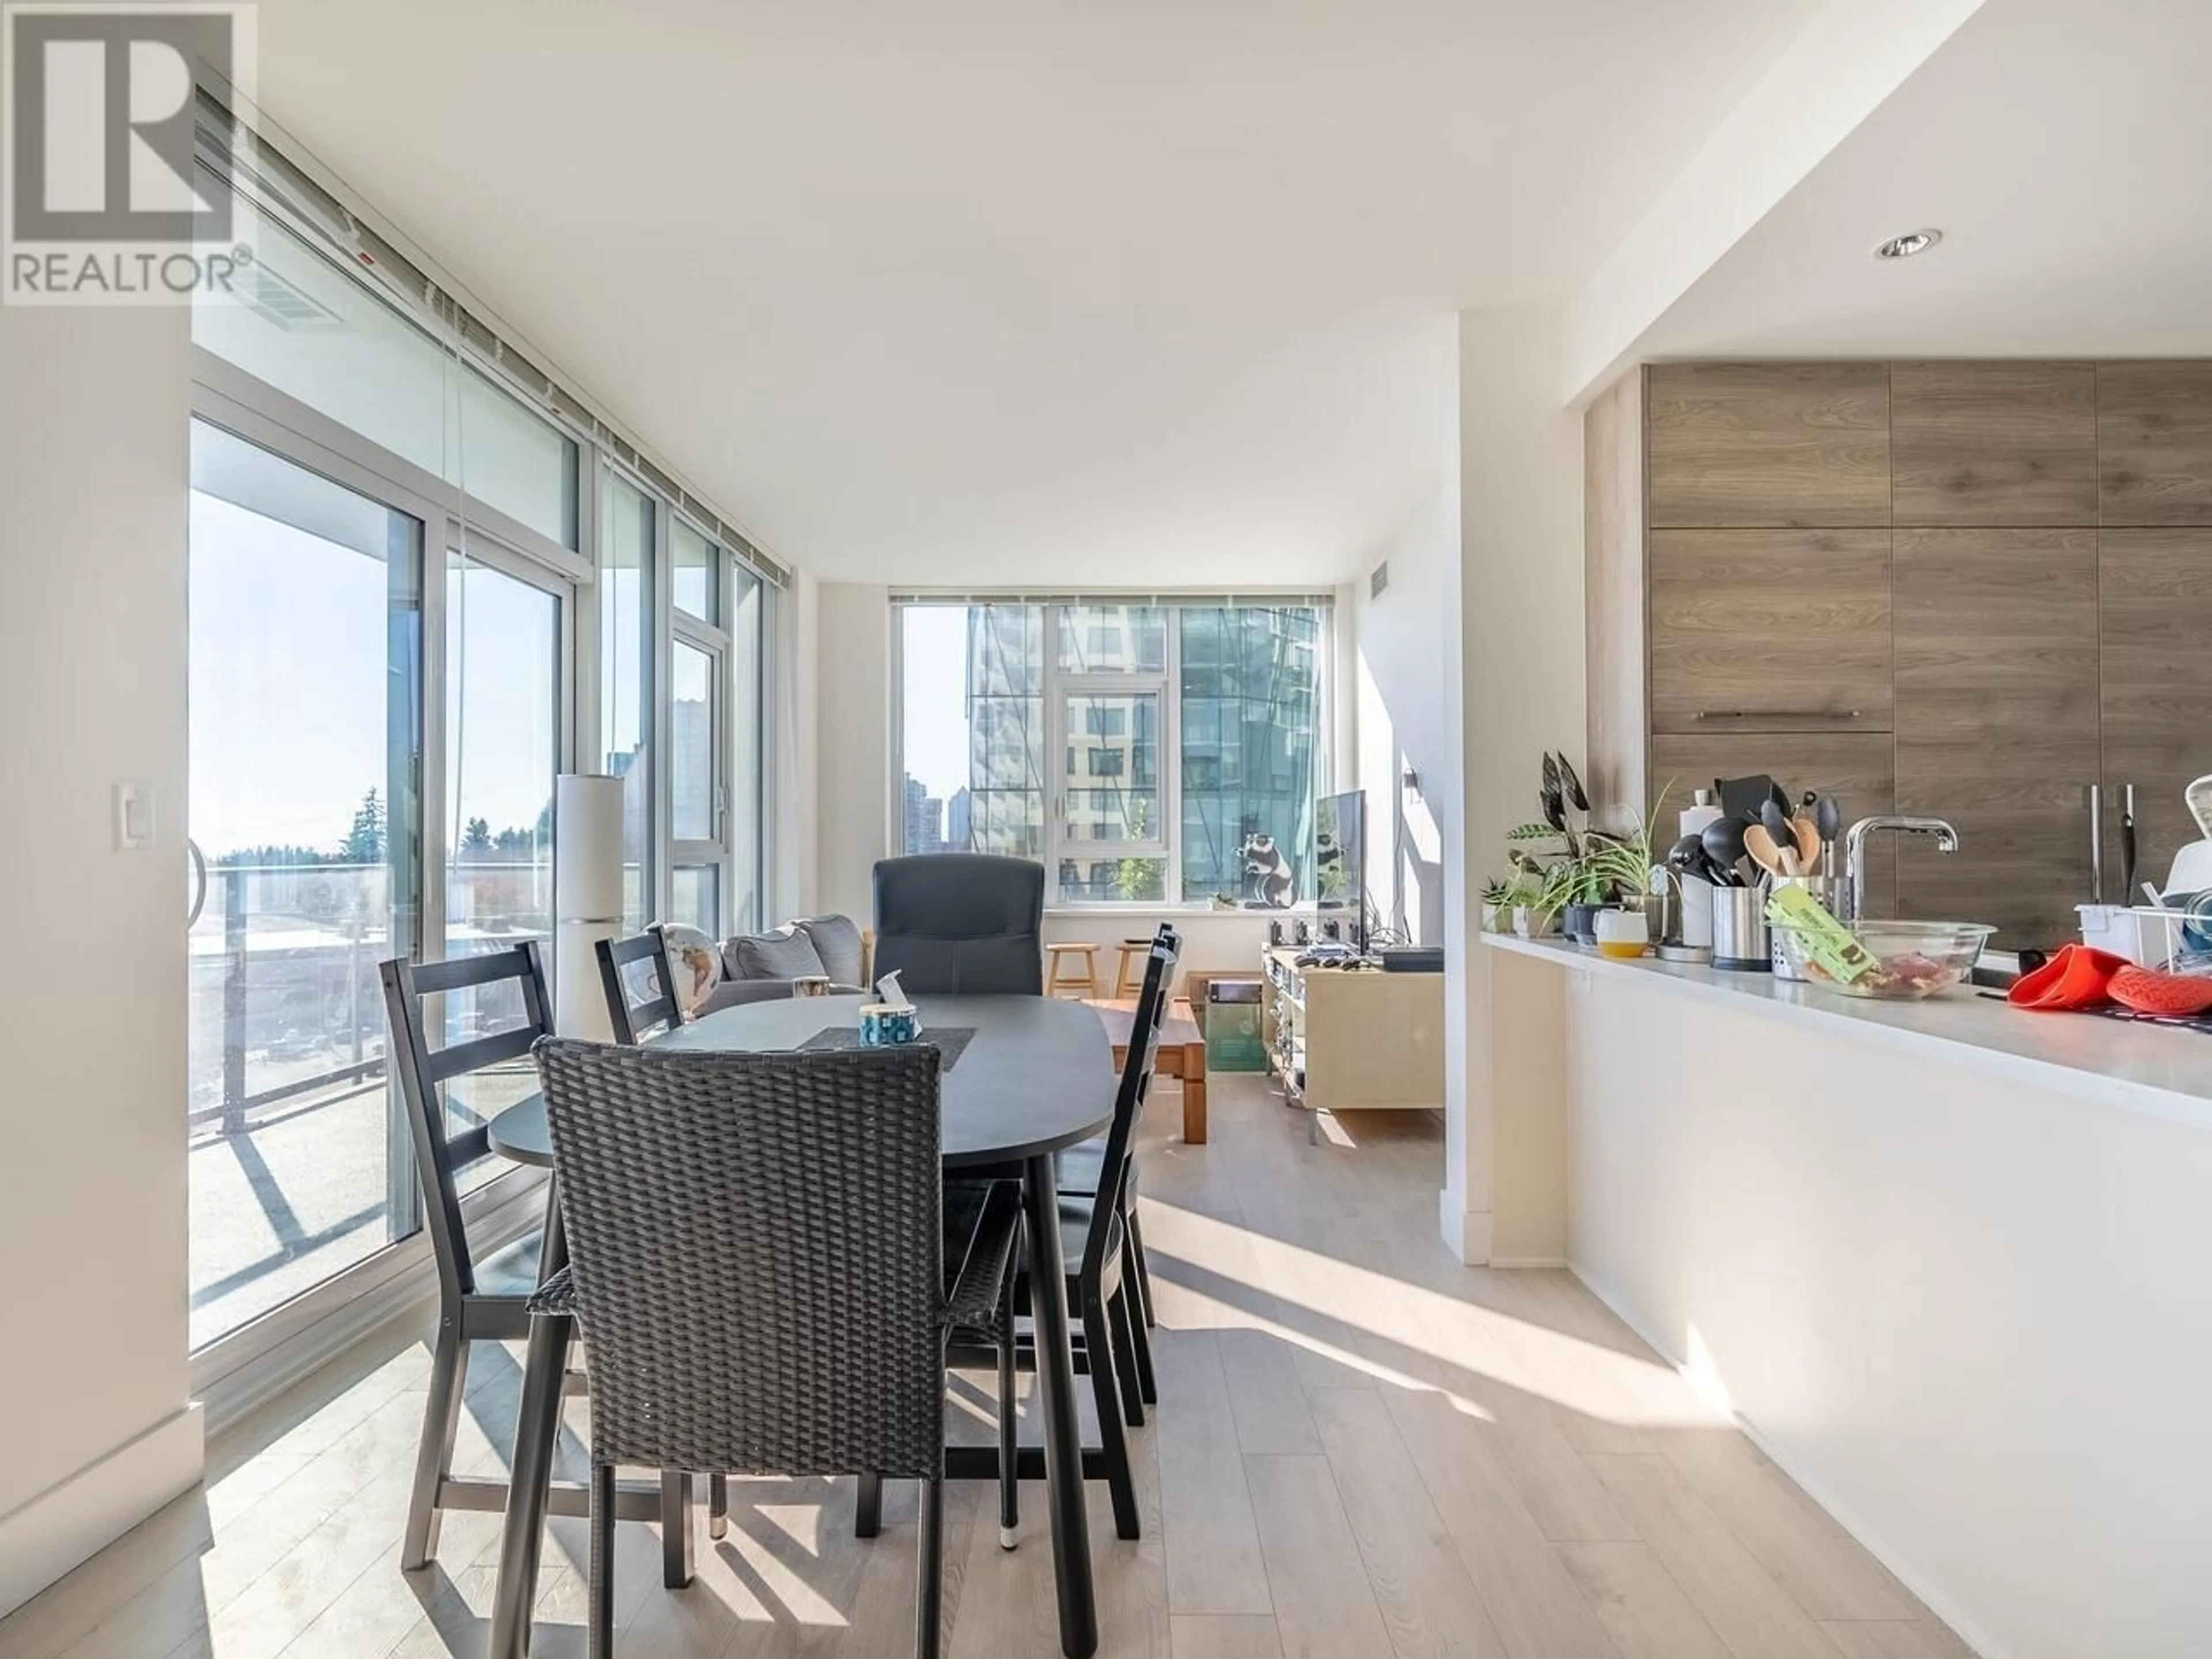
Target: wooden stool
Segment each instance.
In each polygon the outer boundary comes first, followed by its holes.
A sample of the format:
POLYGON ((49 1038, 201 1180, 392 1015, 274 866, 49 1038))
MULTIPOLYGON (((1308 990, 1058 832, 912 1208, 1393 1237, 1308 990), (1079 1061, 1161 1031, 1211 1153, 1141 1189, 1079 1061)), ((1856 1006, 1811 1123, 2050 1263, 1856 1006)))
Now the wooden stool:
POLYGON ((1150 939, 1133 939, 1121 941, 1118 948, 1114 999, 1134 998, 1142 993, 1145 966, 1155 940, 1150 939))
POLYGON ((1097 998, 1098 991, 1096 975, 1097 944, 1086 942, 1048 943, 1048 969, 1045 988, 1046 995, 1054 997, 1073 993, 1079 1000, 1097 998), (1074 964, 1079 972, 1063 972, 1070 956, 1078 959, 1074 964))

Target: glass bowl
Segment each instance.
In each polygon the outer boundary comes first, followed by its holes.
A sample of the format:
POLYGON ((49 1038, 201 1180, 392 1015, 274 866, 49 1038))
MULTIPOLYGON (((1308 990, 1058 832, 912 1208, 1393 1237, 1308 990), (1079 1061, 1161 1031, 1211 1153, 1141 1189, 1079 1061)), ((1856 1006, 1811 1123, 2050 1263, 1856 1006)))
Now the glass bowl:
POLYGON ((1801 928, 1778 923, 1773 930, 1791 967, 1816 987, 1863 999, 1908 1001, 1923 1000, 1966 981, 1994 928, 1988 925, 1950 922, 1866 920, 1853 925, 1850 930, 1878 964, 1875 972, 1851 984, 1837 981, 1808 954, 1801 928))

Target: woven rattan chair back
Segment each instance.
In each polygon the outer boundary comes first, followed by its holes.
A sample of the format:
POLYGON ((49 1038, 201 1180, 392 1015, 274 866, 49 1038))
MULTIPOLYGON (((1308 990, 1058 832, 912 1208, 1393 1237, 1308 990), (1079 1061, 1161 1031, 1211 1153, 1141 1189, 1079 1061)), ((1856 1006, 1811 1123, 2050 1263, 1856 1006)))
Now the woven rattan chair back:
POLYGON ((1095 1282, 1118 1235, 1120 1214, 1124 1206, 1137 1121, 1141 1111, 1155 1063, 1165 1001, 1181 948, 1180 937, 1169 927, 1163 925, 1148 953, 1143 981, 1133 1012, 1127 1049, 1109 1128, 1085 1245, 1085 1273, 1095 1282))
POLYGON ((940 1475, 943 1361, 939 1056, 929 1047, 820 1053, 724 1054, 612 1047, 549 1038, 538 1048, 580 1322, 592 1356, 593 1460, 671 1468, 799 1475, 872 1471, 898 1479, 940 1475))
POLYGON ((458 1176, 492 1153, 483 1124, 449 1135, 441 1085, 465 1074, 522 1058, 552 1029, 550 1001, 538 945, 531 940, 507 949, 435 963, 416 964, 396 957, 380 965, 390 1027, 392 1063, 398 1075, 442 1289, 448 1297, 476 1293, 476 1276, 458 1195, 458 1176), (495 986, 512 981, 520 992, 523 1019, 508 1030, 435 1048, 430 1046, 424 999, 495 986))
POLYGON ((596 942, 595 953, 615 1041, 633 1047, 650 1034, 684 1024, 684 1014, 674 994, 675 982, 662 929, 657 925, 632 938, 596 942), (649 994, 632 1002, 623 971, 641 963, 646 963, 649 994))

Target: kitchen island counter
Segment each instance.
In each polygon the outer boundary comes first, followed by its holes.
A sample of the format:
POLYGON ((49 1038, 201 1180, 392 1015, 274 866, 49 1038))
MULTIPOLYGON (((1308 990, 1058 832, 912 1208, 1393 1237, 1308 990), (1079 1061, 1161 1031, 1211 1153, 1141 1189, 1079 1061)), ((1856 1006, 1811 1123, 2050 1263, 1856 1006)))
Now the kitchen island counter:
MULTIPOLYGON (((1492 1261, 1559 1260, 1728 1410, 1802 1486, 1987 1659, 2200 1659, 2212 1650, 2212 1601, 2201 1565, 2212 1553, 2212 1036, 2090 1016, 2025 1013, 1961 988, 1921 1005, 1860 1001, 1785 982, 1650 961, 1613 963, 1554 944, 1493 936, 1480 952, 1486 1048, 1473 1057, 1491 1101, 1492 1261)), ((1830 1618, 1882 1618, 1839 1592, 1830 1618)))
POLYGON ((1510 935, 1485 934, 1484 944, 1492 948, 1597 975, 1632 976, 1640 982, 1688 997, 1727 997, 1766 1017, 1935 1057, 2033 1085, 2069 1091, 2091 1101, 2212 1128, 2212 1033, 2090 1014, 2035 1012, 2013 1008, 2000 999, 1963 986, 1917 1003, 1853 998, 1764 973, 1729 971, 1651 958, 1614 961, 1558 939, 1529 940, 1510 935))

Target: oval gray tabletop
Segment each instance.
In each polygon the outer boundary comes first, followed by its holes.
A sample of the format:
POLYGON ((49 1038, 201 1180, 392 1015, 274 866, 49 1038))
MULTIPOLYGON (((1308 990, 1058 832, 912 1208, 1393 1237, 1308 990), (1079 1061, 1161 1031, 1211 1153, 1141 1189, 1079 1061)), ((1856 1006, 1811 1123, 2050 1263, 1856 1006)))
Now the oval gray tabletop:
MULTIPOLYGON (((926 1042, 930 1028, 970 1028, 975 1034, 943 1079, 941 1140, 946 1167, 968 1167, 1017 1162, 1063 1149, 1104 1132, 1110 1122, 1117 1079, 1103 1023, 1096 1010, 1080 1003, 1034 996, 917 997, 926 1042)), ((861 996, 781 999, 725 1009, 653 1040, 653 1046, 734 1052, 794 1050, 826 1028, 856 1026, 861 996)), ((534 1095, 494 1115, 487 1127, 491 1148, 520 1163, 550 1166, 552 1149, 542 1098, 534 1095)))

